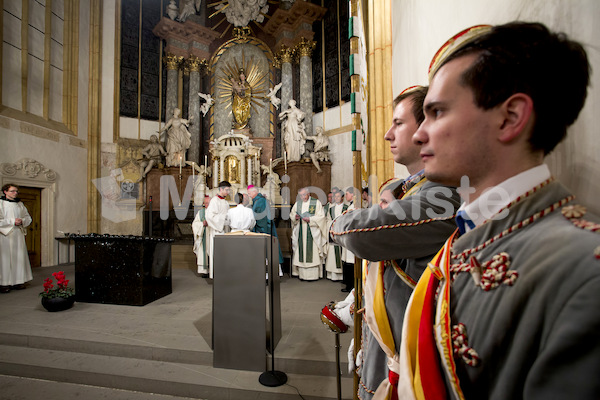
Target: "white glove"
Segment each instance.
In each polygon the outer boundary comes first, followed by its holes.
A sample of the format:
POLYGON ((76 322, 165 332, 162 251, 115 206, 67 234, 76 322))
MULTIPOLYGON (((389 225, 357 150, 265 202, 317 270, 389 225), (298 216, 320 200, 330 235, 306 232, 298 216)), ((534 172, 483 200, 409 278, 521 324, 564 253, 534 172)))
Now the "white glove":
POLYGON ((353 314, 351 310, 354 304, 354 290, 352 290, 346 298, 341 302, 335 304, 334 310, 335 314, 349 327, 352 327, 354 324, 354 318, 353 314))
POLYGON ((357 354, 356 357, 356 366, 358 375, 360 376, 360 372, 359 374, 358 371, 362 371, 361 366, 362 366, 363 356, 363 352, 362 347, 357 354))
POLYGON ((348 373, 352 375, 352 371, 355 369, 354 354, 354 338, 352 338, 349 346, 347 354, 348 360, 348 373))
POLYGON ((334 309, 340 309, 345 307, 353 303, 354 303, 355 298, 354 297, 354 289, 351 290, 351 291, 343 301, 336 303, 334 309))

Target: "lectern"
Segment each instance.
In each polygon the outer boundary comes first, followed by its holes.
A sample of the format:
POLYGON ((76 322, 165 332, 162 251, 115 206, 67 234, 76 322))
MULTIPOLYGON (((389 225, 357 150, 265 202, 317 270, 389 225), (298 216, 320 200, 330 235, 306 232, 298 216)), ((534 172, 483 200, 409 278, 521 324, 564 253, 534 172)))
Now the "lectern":
POLYGON ((277 345, 281 337, 281 316, 278 265, 279 256, 277 239, 265 234, 249 234, 245 235, 230 234, 214 236, 213 321, 213 366, 219 368, 259 371, 265 371, 267 364, 267 351, 272 353, 270 335, 273 334, 273 348, 277 345), (265 276, 268 271, 268 280, 274 280, 266 285, 265 276), (272 308, 272 315, 268 314, 272 308))

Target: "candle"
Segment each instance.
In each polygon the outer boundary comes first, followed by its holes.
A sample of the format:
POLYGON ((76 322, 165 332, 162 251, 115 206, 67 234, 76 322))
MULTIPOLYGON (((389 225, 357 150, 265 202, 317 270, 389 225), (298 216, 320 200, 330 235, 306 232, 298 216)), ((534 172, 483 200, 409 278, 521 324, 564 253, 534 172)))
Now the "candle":
POLYGON ((195 170, 194 165, 195 167, 195 162, 192 162, 191 169, 192 167, 192 173, 193 181, 192 181, 194 184, 195 174, 195 170))
POLYGON ((207 169, 207 155, 205 155, 205 164, 204 162, 205 169, 205 173, 207 169))
POLYGON ((273 169, 272 164, 272 158, 270 158, 270 168, 269 173, 272 173, 273 170, 272 167, 273 169))
POLYGON ((284 161, 285 173, 287 173, 287 153, 288 152, 284 151, 284 161))
POLYGON ((181 176, 182 172, 182 158, 181 154, 179 158, 180 164, 180 169, 179 173, 181 176))

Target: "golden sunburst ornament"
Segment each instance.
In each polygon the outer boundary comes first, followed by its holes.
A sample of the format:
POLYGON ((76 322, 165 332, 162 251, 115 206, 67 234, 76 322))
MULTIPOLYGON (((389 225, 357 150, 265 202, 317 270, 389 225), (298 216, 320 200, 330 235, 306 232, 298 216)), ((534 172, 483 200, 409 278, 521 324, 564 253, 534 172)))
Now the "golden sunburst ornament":
POLYGON ((236 59, 231 63, 226 64, 217 77, 217 88, 219 91, 219 100, 224 104, 225 108, 230 109, 233 115, 233 124, 235 129, 241 129, 247 126, 251 115, 250 110, 258 111, 256 106, 263 107, 266 96, 265 85, 267 77, 267 72, 260 72, 258 65, 254 61, 252 57, 248 62, 242 52, 241 66, 236 59))

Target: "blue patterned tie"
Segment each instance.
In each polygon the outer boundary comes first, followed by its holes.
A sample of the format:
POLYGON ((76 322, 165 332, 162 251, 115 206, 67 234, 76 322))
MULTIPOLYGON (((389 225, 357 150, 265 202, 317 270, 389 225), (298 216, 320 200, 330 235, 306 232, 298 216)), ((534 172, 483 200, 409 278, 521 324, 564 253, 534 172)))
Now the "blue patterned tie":
POLYGON ((475 224, 473 222, 468 216, 464 210, 460 210, 457 214, 455 219, 459 230, 461 234, 465 234, 465 225, 469 227, 470 229, 474 229, 475 228, 475 224))

